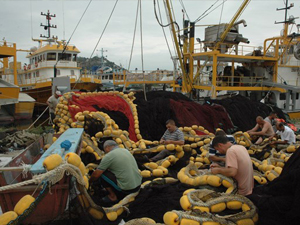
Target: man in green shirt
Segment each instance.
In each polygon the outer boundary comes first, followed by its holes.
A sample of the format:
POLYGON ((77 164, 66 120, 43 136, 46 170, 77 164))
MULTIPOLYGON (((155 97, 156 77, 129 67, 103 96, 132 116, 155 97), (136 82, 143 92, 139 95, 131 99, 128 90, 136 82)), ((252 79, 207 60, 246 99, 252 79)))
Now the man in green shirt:
POLYGON ((112 140, 108 140, 104 143, 103 148, 106 154, 101 161, 99 165, 96 169, 91 176, 90 183, 99 179, 102 186, 108 191, 108 195, 103 198, 102 200, 104 203, 112 205, 118 201, 122 200, 126 195, 139 191, 142 179, 136 162, 134 158, 131 153, 127 150, 123 148, 119 148, 117 143, 112 140))

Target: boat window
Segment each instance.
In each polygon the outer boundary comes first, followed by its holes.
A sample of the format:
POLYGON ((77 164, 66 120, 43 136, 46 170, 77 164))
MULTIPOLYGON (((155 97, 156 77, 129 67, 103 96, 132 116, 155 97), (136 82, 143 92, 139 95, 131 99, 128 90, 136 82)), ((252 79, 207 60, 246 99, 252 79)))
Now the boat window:
POLYGON ((47 60, 56 60, 56 53, 47 53, 47 60))
POLYGON ((57 69, 56 75, 60 75, 60 71, 61 70, 57 69))
POLYGON ((58 53, 58 59, 64 61, 71 61, 71 54, 65 54, 67 53, 61 54, 63 53, 58 53))
POLYGON ((77 54, 73 54, 73 58, 72 61, 76 62, 77 60, 77 54))
POLYGON ((28 74, 28 79, 31 79, 31 73, 28 74))
POLYGON ((27 79, 27 74, 25 74, 25 79, 27 79))
POLYGON ((39 71, 36 72, 36 77, 39 77, 39 71))
POLYGON ((36 75, 35 71, 33 74, 33 78, 35 78, 35 73, 36 75))
POLYGON ((286 93, 280 93, 280 100, 286 100, 286 93))
POLYGON ((105 76, 105 79, 108 79, 108 76, 105 76))
POLYGON ((43 54, 43 59, 41 60, 45 61, 45 54, 43 54))
POLYGON ((71 75, 75 75, 74 70, 71 70, 71 75))
POLYGON ((109 75, 109 79, 112 80, 113 79, 113 75, 109 75))

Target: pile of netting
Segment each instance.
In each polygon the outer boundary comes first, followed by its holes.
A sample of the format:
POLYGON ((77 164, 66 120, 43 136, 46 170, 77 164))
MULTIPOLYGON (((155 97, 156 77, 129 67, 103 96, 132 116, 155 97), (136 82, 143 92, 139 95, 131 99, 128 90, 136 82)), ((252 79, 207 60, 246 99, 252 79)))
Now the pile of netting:
POLYGON ((150 92, 147 92, 147 102, 144 98, 143 92, 135 94, 136 99, 133 101, 137 106, 141 134, 145 139, 152 140, 160 140, 161 137, 165 130, 165 123, 168 119, 172 119, 176 122, 177 126, 188 126, 197 125, 205 127, 210 132, 215 132, 216 128, 221 128, 230 134, 233 130, 234 126, 225 109, 219 105, 209 106, 211 105, 202 105, 192 101, 182 94, 181 93, 177 93, 161 91, 154 91, 150 92))
MULTIPOLYGON (((217 224, 221 225, 256 224, 258 220, 257 210, 251 201, 237 194, 237 184, 234 179, 219 174, 213 175, 208 169, 211 163, 209 159, 209 151, 210 143, 215 136, 210 130, 214 131, 221 127, 226 130, 226 126, 232 126, 230 119, 222 106, 218 105, 213 106, 196 104, 179 93, 157 92, 149 93, 146 102, 141 94, 114 92, 101 92, 97 93, 66 93, 61 97, 56 109, 56 116, 55 120, 58 135, 70 128, 84 128, 85 133, 82 138, 78 167, 86 185, 78 186, 80 204, 84 212, 98 224, 118 224, 121 219, 133 223, 137 218, 149 217, 157 223, 174 224, 217 224), (116 204, 110 207, 103 207, 98 199, 107 194, 95 184, 89 184, 89 177, 100 161, 105 155, 102 144, 107 139, 115 140, 119 147, 127 149, 135 158, 138 164, 143 181, 141 190, 127 196, 116 204), (165 121, 173 118, 184 135, 185 145, 165 144, 158 143, 165 129, 165 121), (171 154, 156 162, 149 162, 145 156, 149 158, 158 153, 167 150, 171 154)), ((262 207, 261 216, 274 214, 286 207, 284 212, 294 213, 292 219, 297 218, 296 212, 298 197, 296 191, 299 187, 297 181, 299 174, 298 167, 289 166, 289 159, 293 159, 294 165, 298 162, 297 156, 292 156, 300 144, 291 145, 279 151, 274 147, 269 139, 265 139, 261 145, 255 145, 248 133, 240 131, 233 134, 238 145, 242 145, 247 149, 253 163, 255 186, 266 185, 263 194, 267 194, 268 201, 258 201, 257 205, 262 207), (277 192, 284 188, 288 190, 282 194, 277 192), (277 197, 275 202, 269 196, 277 197), (282 206, 277 206, 277 200, 282 206), (264 202, 269 203, 263 207, 264 202)), ((261 224, 268 224, 263 218, 261 224)))
POLYGON ((268 116, 272 111, 276 112, 278 117, 286 120, 284 114, 280 108, 276 107, 272 106, 272 107, 260 102, 252 101, 249 99, 240 95, 238 95, 233 97, 220 100, 210 100, 210 102, 223 106, 226 110, 232 120, 233 124, 238 127, 238 130, 246 131, 252 129, 256 124, 256 117, 261 116, 264 118, 268 116))

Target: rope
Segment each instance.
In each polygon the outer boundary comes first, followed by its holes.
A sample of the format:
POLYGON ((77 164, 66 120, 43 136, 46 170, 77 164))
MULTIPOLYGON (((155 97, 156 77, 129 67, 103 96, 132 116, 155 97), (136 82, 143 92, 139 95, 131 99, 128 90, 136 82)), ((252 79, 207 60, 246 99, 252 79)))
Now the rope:
POLYGON ((36 120, 25 130, 28 130, 40 119, 47 110, 48 110, 49 106, 48 106, 36 120))
POLYGON ((0 188, 0 192, 17 188, 27 185, 32 184, 38 184, 47 179, 50 185, 52 185, 56 183, 63 178, 63 177, 66 171, 67 175, 71 175, 75 177, 76 178, 78 183, 84 186, 85 182, 78 167, 76 167, 71 164, 65 162, 53 170, 46 172, 46 173, 34 176, 33 179, 14 184, 8 185, 1 187, 0 188))

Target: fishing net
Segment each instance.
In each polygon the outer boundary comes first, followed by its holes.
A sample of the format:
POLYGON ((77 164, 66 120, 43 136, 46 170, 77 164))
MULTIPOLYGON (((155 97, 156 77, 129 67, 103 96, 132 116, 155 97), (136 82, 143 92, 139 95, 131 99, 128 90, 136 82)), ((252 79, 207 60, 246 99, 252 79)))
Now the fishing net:
POLYGON ((203 106, 192 101, 181 93, 161 91, 153 91, 147 93, 147 100, 146 102, 142 93, 136 93, 134 102, 137 106, 140 130, 144 139, 151 140, 159 140, 165 131, 165 122, 169 119, 173 119, 176 123, 177 126, 184 126, 201 125, 211 132, 215 132, 215 129, 220 127, 226 130, 232 129, 234 127, 225 109, 221 106, 211 106, 207 105, 203 106))
POLYGON ((280 176, 268 184, 263 186, 259 186, 254 189, 253 194, 249 197, 259 209, 259 224, 263 225, 267 225, 272 224, 272 225, 293 224, 299 224, 300 216, 299 214, 300 208, 299 204, 300 200, 300 150, 298 149, 291 157, 286 163, 280 176))
POLYGON ((264 118, 268 116, 271 111, 276 111, 278 118, 285 118, 284 113, 279 108, 275 107, 271 107, 267 105, 260 102, 251 101, 247 98, 239 95, 233 97, 220 100, 209 100, 213 103, 221 105, 225 108, 229 115, 232 120, 233 124, 238 127, 239 130, 246 131, 252 129, 256 124, 256 117, 261 116, 264 118))

